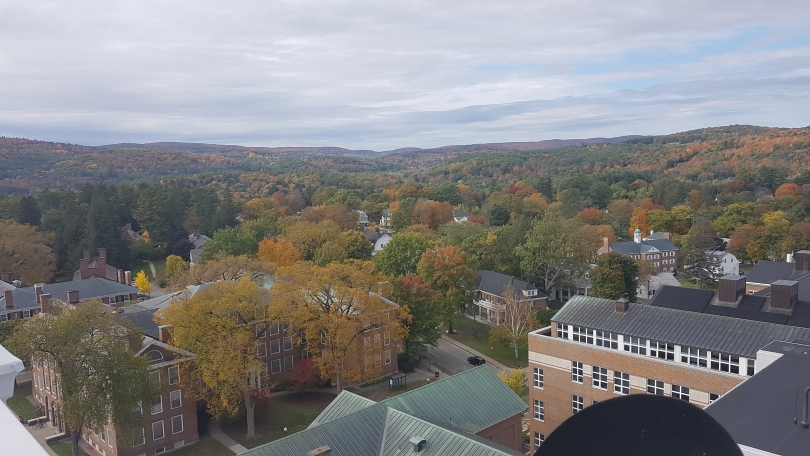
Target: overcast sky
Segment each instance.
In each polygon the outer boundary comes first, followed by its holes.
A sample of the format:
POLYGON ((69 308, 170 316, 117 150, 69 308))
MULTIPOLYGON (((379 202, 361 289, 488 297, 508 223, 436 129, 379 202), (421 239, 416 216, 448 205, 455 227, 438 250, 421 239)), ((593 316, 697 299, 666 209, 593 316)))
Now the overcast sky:
POLYGON ((400 147, 666 133, 734 123, 789 127, 810 126, 810 0, 629 0, 299 1, 257 0, 229 1, 115 0, 83 1, 0 0, 0 135, 95 145, 117 142, 187 141, 270 146, 332 145, 356 149, 388 150, 400 147))

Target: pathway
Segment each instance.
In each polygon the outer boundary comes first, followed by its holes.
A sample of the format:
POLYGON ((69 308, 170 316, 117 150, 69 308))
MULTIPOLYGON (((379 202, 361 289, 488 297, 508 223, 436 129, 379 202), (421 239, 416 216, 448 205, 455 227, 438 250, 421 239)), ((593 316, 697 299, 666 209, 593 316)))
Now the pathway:
POLYGON ((221 429, 220 421, 216 420, 211 420, 208 429, 212 437, 220 443, 236 454, 240 454, 248 451, 248 449, 225 434, 221 429))

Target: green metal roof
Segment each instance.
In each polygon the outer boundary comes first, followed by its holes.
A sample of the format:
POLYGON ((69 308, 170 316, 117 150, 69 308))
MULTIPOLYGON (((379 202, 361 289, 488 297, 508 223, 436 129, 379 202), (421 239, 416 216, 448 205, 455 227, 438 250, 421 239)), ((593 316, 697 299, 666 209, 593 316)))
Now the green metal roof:
POLYGON ((342 392, 322 413, 308 429, 242 453, 247 456, 304 455, 309 451, 324 445, 331 447, 333 456, 372 456, 413 454, 410 438, 417 436, 425 438, 427 442, 420 455, 473 456, 517 456, 521 453, 473 434, 524 411, 528 406, 486 366, 480 366, 377 403, 348 392, 342 392))

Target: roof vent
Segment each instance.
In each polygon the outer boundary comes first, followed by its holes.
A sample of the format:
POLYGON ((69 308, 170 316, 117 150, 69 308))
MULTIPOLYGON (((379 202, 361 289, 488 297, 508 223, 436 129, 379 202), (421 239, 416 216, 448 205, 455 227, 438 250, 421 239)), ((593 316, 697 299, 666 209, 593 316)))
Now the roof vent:
POLYGON ((331 456, 332 452, 331 448, 327 446, 322 446, 307 452, 306 456, 331 456))
POLYGON ((802 250, 794 253, 795 270, 805 272, 810 271, 810 250, 802 250))
POLYGON ((626 298, 622 298, 616 301, 616 312, 622 313, 626 313, 629 308, 629 302, 626 298))
POLYGON ((798 289, 799 283, 795 281, 783 280, 779 280, 771 283, 771 307, 781 309, 792 309, 798 300, 798 289))
POLYGON ((746 278, 742 276, 730 274, 719 279, 719 293, 718 300, 725 302, 736 302, 740 296, 745 295, 746 285, 746 278))
POLYGON ((426 443, 426 440, 422 437, 416 436, 411 438, 409 442, 413 445, 413 450, 416 452, 420 452, 426 443))

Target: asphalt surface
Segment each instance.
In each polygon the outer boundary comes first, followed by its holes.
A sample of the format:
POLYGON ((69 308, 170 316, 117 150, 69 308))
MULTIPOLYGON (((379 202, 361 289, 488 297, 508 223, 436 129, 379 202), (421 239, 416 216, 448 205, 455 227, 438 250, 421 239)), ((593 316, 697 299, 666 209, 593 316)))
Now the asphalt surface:
MULTIPOLYGON (((465 350, 442 339, 438 340, 438 347, 430 347, 427 356, 430 362, 429 367, 427 360, 423 360, 420 364, 421 367, 432 372, 439 371, 441 377, 454 374, 473 367, 467 362, 467 358, 476 354, 471 351, 465 350)), ((497 374, 501 369, 488 361, 488 366, 497 374)))

